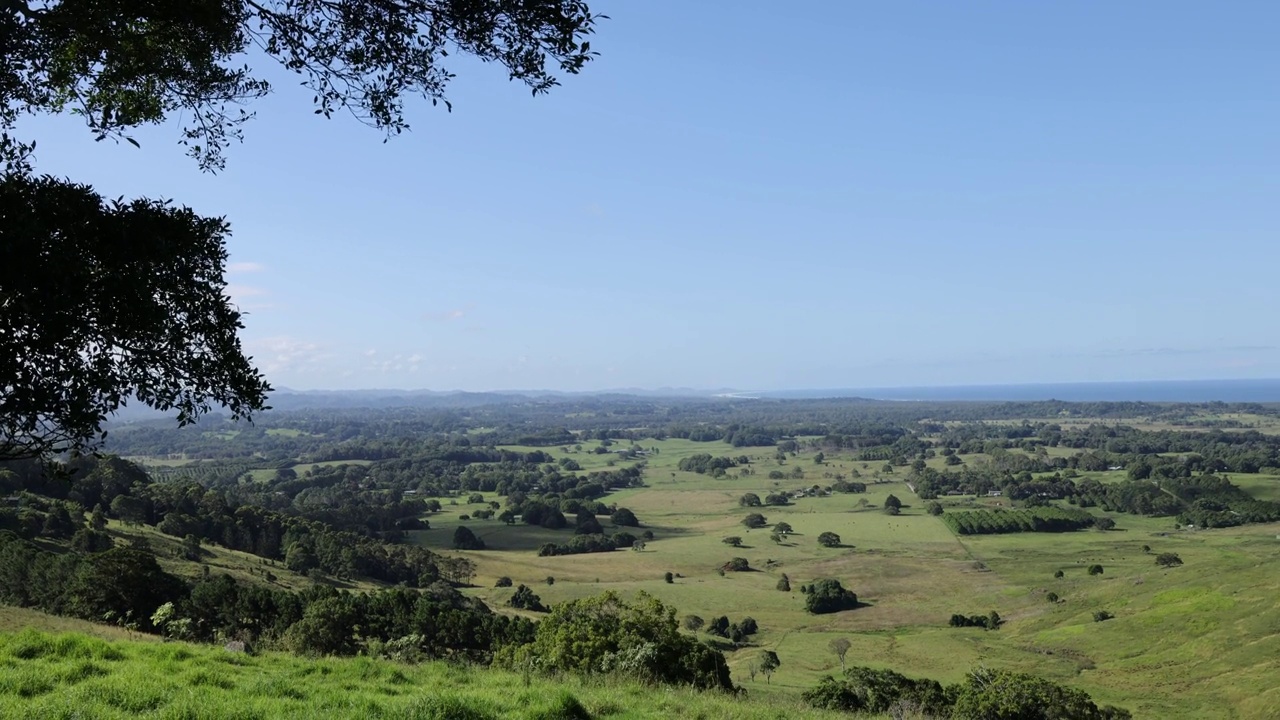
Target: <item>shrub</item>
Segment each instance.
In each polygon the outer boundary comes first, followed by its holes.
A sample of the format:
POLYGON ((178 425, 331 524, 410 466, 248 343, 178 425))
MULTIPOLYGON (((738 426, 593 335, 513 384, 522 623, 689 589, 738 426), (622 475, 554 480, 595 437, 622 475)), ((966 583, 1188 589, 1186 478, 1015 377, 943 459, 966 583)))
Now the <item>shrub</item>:
POLYGON ((615 526, 634 527, 638 527, 640 523, 634 513, 630 510, 626 508, 618 508, 611 516, 611 521, 615 526))
POLYGON ((1059 602, 1060 598, 1056 592, 1050 592, 1046 595, 1046 599, 1048 602, 1055 603, 1059 602))
POLYGON ((858 606, 856 594, 844 588, 837 579, 819 579, 810 586, 806 599, 806 608, 810 613, 819 614, 837 612, 849 609, 853 609, 858 606))
POLYGON ((781 591, 790 592, 792 588, 787 575, 784 573, 777 583, 776 588, 781 591))
POLYGON ((674 584, 674 576, 672 572, 669 571, 664 574, 664 581, 668 584, 674 584))
POLYGON ((979 720, 1021 718, 1056 718, 1062 720, 1122 720, 1132 717, 1127 711, 1112 707, 1099 708, 1086 693, 1033 676, 1009 671, 981 669, 971 673, 956 695, 950 714, 952 720, 979 720))
POLYGON ((513 584, 511 577, 506 576, 498 578, 495 584, 495 587, 511 587, 513 584))
POLYGON ((741 572, 751 571, 747 558, 735 557, 722 566, 722 569, 726 571, 741 572))
POLYGON ((825 547, 832 548, 836 548, 841 546, 841 539, 839 535, 833 532, 823 532, 818 537, 818 542, 825 547))
MULTIPOLYGON (((855 666, 847 669, 844 679, 824 678, 817 687, 803 693, 802 698, 809 705, 816 708, 854 713, 888 714, 894 709, 911 707, 930 717, 949 717, 951 713, 951 699, 940 683, 926 679, 912 679, 892 671, 855 666)), ((904 717, 917 717, 913 714, 904 717)))
POLYGON ((546 671, 585 673, 615 672, 632 676, 648 681, 692 686, 703 689, 733 689, 728 667, 723 655, 690 636, 680 633, 673 612, 658 600, 643 592, 630 602, 611 592, 600 596, 579 599, 557 604, 550 614, 538 624, 534 640, 530 645, 502 647, 495 660, 498 664, 516 668, 523 661, 532 661, 546 671))
POLYGON ((1004 623, 997 612, 992 611, 987 615, 977 615, 967 616, 960 614, 953 614, 948 622, 951 627, 980 627, 985 629, 994 630, 998 628, 1004 623))
POLYGON ((1183 565, 1183 562, 1179 556, 1175 553, 1166 552, 1158 554, 1155 560, 1156 564, 1163 567, 1171 567, 1183 565))
POLYGON ((546 608, 541 602, 540 597, 533 592, 529 587, 521 584, 509 600, 507 604, 514 608, 540 612, 545 612, 546 608))
POLYGON ((458 526, 455 530, 453 538, 453 548, 463 550, 481 550, 485 549, 485 543, 468 528, 465 526, 458 526))
POLYGON ((1054 574, 1054 578, 1059 579, 1063 578, 1065 574, 1063 570, 1057 570, 1054 574))
POLYGON ((731 624, 727 616, 722 616, 713 619, 706 629, 709 634, 728 638, 731 624))
POLYGON ((763 528, 768 524, 766 517, 759 513, 750 513, 742 520, 742 524, 747 527, 753 529, 763 528))
POLYGON ((1102 622, 1114 618, 1114 615, 1108 611, 1104 610, 1094 611, 1093 616, 1094 622, 1102 622))
POLYGON ((1094 564, 1089 566, 1087 571, 1090 576, 1100 575, 1104 573, 1103 567, 1099 564, 1094 564))

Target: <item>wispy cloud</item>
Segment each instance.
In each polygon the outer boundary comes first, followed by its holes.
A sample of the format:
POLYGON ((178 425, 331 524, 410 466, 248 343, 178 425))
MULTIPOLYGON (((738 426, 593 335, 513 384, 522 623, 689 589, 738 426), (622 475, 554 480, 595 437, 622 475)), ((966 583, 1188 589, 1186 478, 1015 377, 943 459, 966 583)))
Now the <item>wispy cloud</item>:
POLYGON ((427 358, 419 352, 407 355, 400 353, 379 357, 371 351, 363 353, 367 359, 364 368, 365 372, 386 374, 407 372, 416 373, 423 369, 422 363, 427 358))
POLYGON ((330 356, 319 343, 301 340, 287 336, 276 336, 249 341, 245 343, 260 369, 266 374, 303 370, 316 366, 330 356))
POLYGON ((260 263, 252 262, 236 262, 228 264, 227 268, 227 273, 254 273, 263 271, 267 268, 260 263))
POLYGON ((226 288, 227 293, 233 300, 237 300, 241 298, 254 297, 267 295, 268 291, 262 288, 253 286, 234 284, 229 284, 226 288))
POLYGON ((446 323, 461 320, 466 317, 471 312, 472 306, 467 306, 441 311, 434 311, 424 312, 421 317, 424 320, 432 322, 441 322, 446 323))

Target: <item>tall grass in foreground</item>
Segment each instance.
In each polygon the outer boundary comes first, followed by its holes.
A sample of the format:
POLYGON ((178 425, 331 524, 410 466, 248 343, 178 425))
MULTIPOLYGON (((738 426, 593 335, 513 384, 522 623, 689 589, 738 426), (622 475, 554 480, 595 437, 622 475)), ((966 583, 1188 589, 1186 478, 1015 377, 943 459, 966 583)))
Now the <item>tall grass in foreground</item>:
POLYGON ((766 701, 610 680, 593 681, 575 677, 531 679, 527 687, 520 674, 437 662, 411 666, 367 658, 331 658, 312 660, 284 654, 242 655, 217 648, 176 643, 111 642, 79 634, 51 634, 25 629, 17 633, 0 633, 0 717, 11 719, 154 718, 193 720, 241 720, 285 718, 393 718, 409 720, 479 720, 506 718, 537 720, 586 720, 592 718, 653 718, 760 719, 839 716, 816 712, 797 703, 766 701))

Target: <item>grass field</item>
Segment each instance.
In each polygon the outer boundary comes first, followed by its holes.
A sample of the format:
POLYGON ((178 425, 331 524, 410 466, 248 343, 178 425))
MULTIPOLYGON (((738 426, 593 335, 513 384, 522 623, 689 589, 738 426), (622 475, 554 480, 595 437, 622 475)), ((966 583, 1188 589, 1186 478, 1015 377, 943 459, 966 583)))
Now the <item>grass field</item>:
MULTIPOLYGON (((277 589, 299 590, 314 586, 314 581, 305 576, 288 570, 283 563, 265 563, 257 556, 216 545, 206 544, 202 546, 202 556, 199 561, 186 560, 183 556, 181 540, 165 534, 152 526, 138 525, 132 526, 113 520, 108 522, 108 532, 115 538, 117 545, 125 545, 137 539, 145 539, 151 546, 162 568, 171 573, 191 580, 202 576, 207 568, 209 573, 216 575, 226 574, 242 582, 253 584, 266 584, 277 589), (275 579, 269 583, 265 578, 268 571, 275 579)), ((330 579, 330 583, 340 588, 354 590, 369 590, 380 586, 370 580, 342 581, 330 579)))
MULTIPOLYGON (((648 457, 647 487, 613 493, 605 501, 630 508, 655 535, 644 551, 538 558, 535 549, 544 542, 565 542, 572 532, 504 525, 497 520, 458 520, 474 507, 461 503, 429 517, 432 527, 414 539, 427 546, 448 551, 454 527, 464 523, 488 542, 490 550, 466 553, 479 566, 474 593, 500 608, 513 591, 491 587, 500 575, 531 586, 546 602, 558 602, 611 589, 626 593, 645 589, 685 614, 755 618, 762 628, 751 647, 727 651, 735 679, 757 695, 791 699, 840 667, 826 646, 830 638, 847 637, 853 644, 847 660, 954 683, 978 664, 1033 672, 1087 691, 1100 701, 1127 707, 1138 717, 1268 717, 1280 704, 1280 614, 1275 601, 1280 586, 1280 524, 1188 533, 1175 531, 1172 520, 1116 515, 1117 531, 955 537, 939 519, 927 515, 907 486, 886 474, 876 483, 880 464, 829 456, 822 466, 803 454, 778 467, 771 450, 741 449, 722 444, 666 440, 641 443, 659 450, 648 457), (749 530, 739 523, 748 510, 737 505, 743 492, 766 493, 831 483, 830 475, 855 469, 870 486, 865 494, 798 499, 791 506, 756 508, 772 523, 785 520, 797 531, 779 545, 770 540, 770 530, 749 530), (805 612, 801 583, 833 576, 858 593, 865 608, 816 617, 805 612), (753 458, 756 474, 740 477, 735 469, 722 479, 677 470, 678 459, 700 452, 753 458), (947 627, 951 613, 984 614, 993 609, 1007 621, 999 631, 947 627), (770 683, 749 680, 746 669, 763 647, 776 650, 783 664, 770 683), (717 568, 733 556, 747 557, 755 572, 718 574, 717 568), (1154 553, 1178 552, 1186 565, 1164 571, 1155 565, 1154 553), (900 516, 884 515, 879 509, 890 492, 907 505, 900 516), (845 548, 825 549, 815 539, 823 531, 837 532, 845 548), (769 469, 803 469, 804 479, 769 480, 769 469), (775 589, 782 572, 790 576, 792 593, 775 589), (1109 610, 1116 619, 1095 623, 1094 610, 1109 610), (1095 562, 1104 566, 1103 576, 1088 576, 1084 569, 1095 562), (740 535, 745 547, 731 548, 721 538, 740 535), (667 571, 678 574, 673 584, 662 580, 667 571), (1047 602, 1048 592, 1058 593, 1062 602, 1047 602)), ((1280 496, 1280 478, 1238 476, 1241 486, 1263 498, 1280 496)), ((1100 480, 1119 481, 1125 473, 1096 473, 1100 480)))
POLYGON ((547 720, 704 718, 754 720, 796 717, 835 718, 834 714, 816 713, 788 699, 751 699, 672 688, 658 688, 618 682, 593 682, 576 677, 532 678, 527 685, 519 674, 439 662, 410 666, 367 658, 311 659, 279 654, 250 655, 230 653, 220 648, 175 643, 111 642, 81 634, 52 634, 30 629, 0 633, 0 717, 16 720, 45 720, 53 718, 245 720, 291 718, 400 718, 406 720, 484 720, 504 718, 547 720))

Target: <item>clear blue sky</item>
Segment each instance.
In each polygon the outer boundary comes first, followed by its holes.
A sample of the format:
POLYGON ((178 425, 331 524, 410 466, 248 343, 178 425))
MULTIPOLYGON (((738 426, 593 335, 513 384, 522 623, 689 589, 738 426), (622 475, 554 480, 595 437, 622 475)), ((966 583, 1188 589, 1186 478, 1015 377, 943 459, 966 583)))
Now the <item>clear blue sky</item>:
POLYGON ((275 384, 297 388, 574 389, 675 386, 765 389, 1058 381, 1280 377, 1277 264, 1280 254, 1280 2, 703 2, 649 0, 591 3, 611 16, 592 43, 601 59, 537 100, 495 67, 460 63, 451 112, 413 105, 413 132, 382 145, 380 134, 348 118, 320 119, 291 77, 257 63, 278 84, 220 176, 202 175, 177 145, 176 125, 141 132, 142 149, 93 140, 74 118, 34 120, 40 170, 92 183, 108 196, 161 195, 232 221, 232 294, 247 313, 244 342, 275 384))

